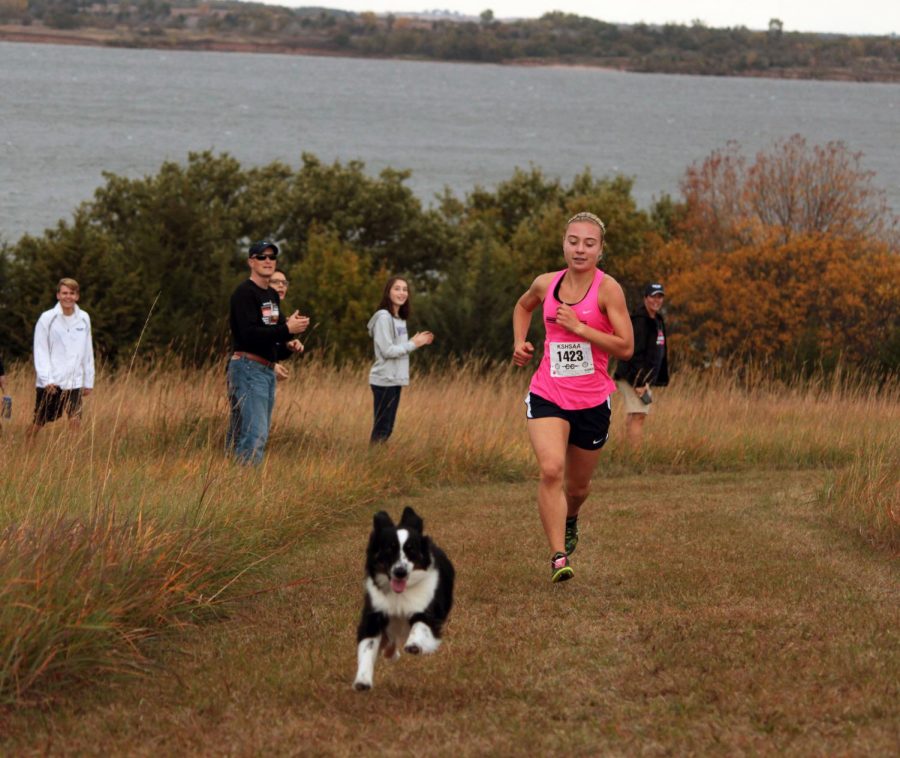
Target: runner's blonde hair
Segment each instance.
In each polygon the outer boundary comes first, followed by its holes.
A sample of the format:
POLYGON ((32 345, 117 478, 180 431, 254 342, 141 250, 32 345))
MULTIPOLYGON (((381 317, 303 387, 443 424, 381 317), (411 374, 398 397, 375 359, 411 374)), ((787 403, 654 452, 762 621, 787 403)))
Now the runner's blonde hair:
POLYGON ((605 236, 605 226, 602 220, 597 215, 584 211, 574 214, 567 222, 567 227, 572 224, 578 222, 588 222, 597 225, 601 231, 601 241, 605 236))
POLYGON ((63 278, 58 282, 57 289, 57 293, 64 286, 72 290, 76 293, 78 293, 80 289, 77 281, 71 278, 63 278))

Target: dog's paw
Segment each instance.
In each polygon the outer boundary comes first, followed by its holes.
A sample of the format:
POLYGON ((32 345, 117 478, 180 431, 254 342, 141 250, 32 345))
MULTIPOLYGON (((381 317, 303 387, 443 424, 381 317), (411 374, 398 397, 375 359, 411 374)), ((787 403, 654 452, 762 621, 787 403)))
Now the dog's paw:
POLYGON ((372 689, 372 683, 360 680, 356 680, 353 685, 353 689, 356 691, 366 691, 372 689))
POLYGON ((436 652, 440 644, 440 639, 435 637, 429 627, 421 622, 415 623, 404 647, 405 652, 415 655, 422 654, 430 654, 436 652))

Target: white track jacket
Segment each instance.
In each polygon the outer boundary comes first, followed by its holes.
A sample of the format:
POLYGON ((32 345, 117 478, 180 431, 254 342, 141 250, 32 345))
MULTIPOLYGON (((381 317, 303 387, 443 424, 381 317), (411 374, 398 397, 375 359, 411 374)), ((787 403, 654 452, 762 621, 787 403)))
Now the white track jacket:
POLYGON ((55 307, 42 313, 35 327, 34 342, 34 361, 36 373, 36 387, 44 387, 53 384, 64 390, 83 388, 93 389, 95 373, 90 317, 75 304, 73 316, 66 318, 58 302, 55 307))

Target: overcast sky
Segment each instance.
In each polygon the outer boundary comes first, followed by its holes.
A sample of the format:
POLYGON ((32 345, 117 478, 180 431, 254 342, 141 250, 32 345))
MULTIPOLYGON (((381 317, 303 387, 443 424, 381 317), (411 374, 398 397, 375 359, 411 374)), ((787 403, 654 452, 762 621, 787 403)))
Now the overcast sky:
POLYGON ((736 0, 631 0, 626 2, 607 0, 322 0, 318 2, 305 2, 301 0, 265 0, 273 4, 297 7, 317 5, 325 7, 355 11, 394 12, 415 12, 440 9, 476 16, 486 9, 492 9, 496 18, 537 17, 548 11, 559 10, 612 22, 635 23, 674 23, 688 24, 697 19, 712 27, 746 26, 751 29, 766 29, 771 18, 782 19, 785 31, 837 32, 851 34, 883 34, 900 33, 900 2, 893 0, 736 0))

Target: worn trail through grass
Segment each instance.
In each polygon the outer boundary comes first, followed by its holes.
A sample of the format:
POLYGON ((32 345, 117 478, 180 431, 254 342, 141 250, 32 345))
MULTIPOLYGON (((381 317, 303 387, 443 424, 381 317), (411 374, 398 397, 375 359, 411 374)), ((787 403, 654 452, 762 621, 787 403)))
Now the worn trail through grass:
POLYGON ((409 503, 425 517, 426 528, 453 559, 458 569, 457 600, 441 651, 428 658, 405 656, 397 663, 378 662, 373 692, 354 693, 355 627, 361 599, 361 569, 372 509, 369 505, 282 555, 266 581, 274 586, 306 581, 244 601, 233 618, 183 635, 162 654, 163 670, 139 680, 114 680, 45 714, 29 712, 7 715, 0 752, 156 755, 162 754, 305 755, 514 755, 815 754, 892 755, 900 742, 900 602, 897 564, 825 522, 814 497, 822 472, 754 472, 600 479, 582 514, 582 540, 573 558, 577 578, 563 585, 549 585, 546 548, 536 513, 533 483, 434 490, 383 505, 395 516, 409 503))

